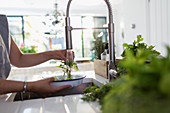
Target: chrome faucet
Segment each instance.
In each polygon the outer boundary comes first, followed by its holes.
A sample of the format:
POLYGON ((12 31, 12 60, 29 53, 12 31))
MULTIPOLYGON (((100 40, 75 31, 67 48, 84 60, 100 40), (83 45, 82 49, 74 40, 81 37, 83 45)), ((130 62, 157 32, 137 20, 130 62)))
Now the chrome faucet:
MULTIPOLYGON (((109 1, 110 0, 104 0, 108 8, 109 20, 108 27, 96 27, 91 29, 108 29, 109 37, 109 58, 108 73, 108 78, 110 82, 113 78, 117 78, 117 69, 115 65, 115 52, 114 37, 114 28, 113 17, 111 5, 109 1)), ((72 1, 73 0, 69 0, 67 5, 66 14, 65 23, 66 21, 65 25, 66 41, 66 49, 72 49, 72 38, 71 31, 74 30, 87 29, 89 28, 73 28, 70 26, 70 22, 69 11, 70 5, 72 1)))

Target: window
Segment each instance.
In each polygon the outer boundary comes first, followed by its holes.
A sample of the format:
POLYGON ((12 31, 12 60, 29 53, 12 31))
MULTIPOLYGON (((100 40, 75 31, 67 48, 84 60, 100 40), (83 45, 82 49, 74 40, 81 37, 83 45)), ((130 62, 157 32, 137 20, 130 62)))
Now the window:
POLYGON ((52 20, 52 17, 46 16, 8 16, 8 19, 10 32, 15 42, 17 43, 18 47, 20 47, 24 42, 24 46, 36 46, 39 52, 50 50, 63 49, 65 49, 65 41, 64 36, 65 38, 64 30, 64 26, 63 22, 57 24, 53 24, 54 20, 52 20))
POLYGON ((7 19, 8 17, 9 29, 10 33, 12 36, 14 40, 18 46, 22 43, 23 43, 24 36, 23 31, 23 26, 24 28, 23 23, 23 17, 21 16, 8 16, 7 19))
MULTIPOLYGON (((25 46, 37 46, 38 52, 49 50, 65 49, 65 34, 64 17, 61 17, 61 22, 56 24, 53 23, 55 19, 55 18, 48 16, 8 16, 9 25, 10 29, 10 32, 13 37, 15 42, 16 42, 19 47, 24 43, 25 46)), ((73 30, 72 33, 73 49, 75 52, 75 56, 79 58, 86 57, 91 57, 93 56, 91 51, 92 45, 92 41, 94 40, 94 36, 97 37, 102 37, 103 41, 107 41, 107 30, 103 29, 98 29, 96 30, 92 29, 89 29, 85 30, 73 30)), ((106 17, 102 17, 84 16, 72 16, 71 19, 71 26, 74 27, 83 27, 87 28, 98 27, 103 27, 106 23, 106 17)))
MULTIPOLYGON (((108 41, 107 40, 107 30, 103 29, 95 29, 97 30, 91 29, 88 29, 84 30, 73 30, 72 33, 73 48, 75 52, 75 56, 80 58, 81 57, 89 57, 93 58, 93 52, 91 51, 92 45, 92 41, 94 40, 94 36, 97 37, 101 37, 104 42, 108 41)), ((75 17, 71 17, 71 24, 73 28, 76 27, 90 28, 97 27, 104 27, 104 26, 106 23, 106 17, 101 17, 85 16, 81 16, 83 17, 77 16, 78 17, 74 16, 75 17)))

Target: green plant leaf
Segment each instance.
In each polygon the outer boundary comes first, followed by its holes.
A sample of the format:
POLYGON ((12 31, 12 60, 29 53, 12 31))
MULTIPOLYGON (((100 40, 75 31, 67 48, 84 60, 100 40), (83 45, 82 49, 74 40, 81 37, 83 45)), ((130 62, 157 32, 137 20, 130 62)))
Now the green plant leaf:
POLYGON ((77 64, 77 63, 72 60, 67 60, 67 62, 63 62, 63 60, 59 66, 55 66, 61 68, 65 76, 65 74, 67 74, 67 78, 70 79, 71 79, 71 75, 72 77, 71 73, 71 69, 74 68, 77 72, 79 70, 77 64))
MULTIPOLYGON (((136 45, 137 43, 136 39, 135 41, 134 39, 133 45, 136 45)), ((127 45, 127 47, 128 47, 128 46, 127 45)))
POLYGON ((142 40, 143 42, 143 39, 141 35, 137 35, 137 43, 141 42, 142 40))
POLYGON ((129 44, 125 43, 124 42, 123 47, 128 47, 128 45, 129 44))

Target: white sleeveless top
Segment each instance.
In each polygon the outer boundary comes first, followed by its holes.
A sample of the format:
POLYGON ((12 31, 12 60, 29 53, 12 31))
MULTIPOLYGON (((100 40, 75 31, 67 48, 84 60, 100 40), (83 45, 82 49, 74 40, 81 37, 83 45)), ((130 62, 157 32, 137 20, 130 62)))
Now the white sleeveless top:
POLYGON ((7 78, 10 72, 11 68, 9 57, 10 45, 10 41, 9 43, 10 38, 9 34, 8 23, 7 19, 5 15, 0 15, 0 78, 5 79, 7 78))

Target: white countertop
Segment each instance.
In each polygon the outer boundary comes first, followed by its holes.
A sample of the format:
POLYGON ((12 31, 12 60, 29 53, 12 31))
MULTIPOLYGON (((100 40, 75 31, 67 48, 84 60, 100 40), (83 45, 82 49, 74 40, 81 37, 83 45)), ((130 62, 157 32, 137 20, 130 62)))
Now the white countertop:
POLYGON ((71 95, 73 96, 58 97, 54 97, 42 99, 35 99, 26 101, 8 102, 1 102, 0 105, 0 113, 99 113, 100 111, 100 106, 96 103, 88 103, 81 100, 81 95, 71 95), (96 107, 93 107, 94 106, 96 107))
MULTIPOLYGON (((86 102, 81 100, 82 94, 76 95, 67 96, 53 97, 42 99, 35 99, 22 101, 10 102, 5 101, 10 99, 9 98, 10 94, 7 95, 0 95, 0 113, 100 113, 100 105, 96 102, 86 102)), ((92 78, 97 80, 102 83, 104 83, 108 82, 106 79, 100 76, 95 74, 94 71, 82 71, 84 72, 79 72, 85 74, 87 78, 92 78)), ((14 75, 14 79, 16 79, 14 75)), ((12 78, 13 77, 9 78, 12 79, 12 78)))

